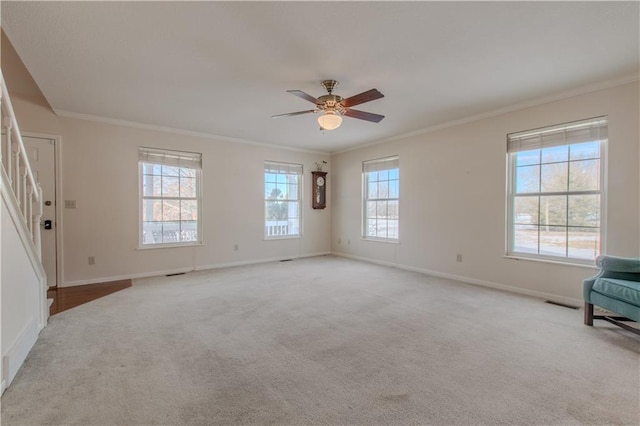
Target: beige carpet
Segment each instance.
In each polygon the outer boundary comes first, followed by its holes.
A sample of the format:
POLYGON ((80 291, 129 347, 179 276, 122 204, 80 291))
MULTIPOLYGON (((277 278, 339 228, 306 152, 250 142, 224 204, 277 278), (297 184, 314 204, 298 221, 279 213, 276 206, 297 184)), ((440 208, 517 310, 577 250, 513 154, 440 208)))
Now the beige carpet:
POLYGON ((137 280, 133 287, 52 317, 23 368, 2 398, 2 425, 63 424, 377 424, 428 424, 451 425, 474 424, 638 424, 640 420, 640 338, 601 321, 593 329, 582 325, 582 312, 544 303, 539 300, 386 267, 329 256, 301 260, 191 273, 181 276, 137 280))

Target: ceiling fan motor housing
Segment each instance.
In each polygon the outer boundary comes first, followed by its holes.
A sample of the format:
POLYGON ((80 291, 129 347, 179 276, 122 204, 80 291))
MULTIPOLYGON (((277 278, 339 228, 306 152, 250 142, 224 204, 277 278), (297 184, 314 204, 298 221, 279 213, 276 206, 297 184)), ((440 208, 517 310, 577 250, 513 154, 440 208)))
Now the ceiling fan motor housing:
POLYGON ((324 111, 326 110, 331 111, 336 110, 340 110, 341 105, 340 103, 343 99, 341 96, 329 94, 330 95, 324 95, 317 98, 318 102, 317 101, 316 105, 319 109, 324 111))

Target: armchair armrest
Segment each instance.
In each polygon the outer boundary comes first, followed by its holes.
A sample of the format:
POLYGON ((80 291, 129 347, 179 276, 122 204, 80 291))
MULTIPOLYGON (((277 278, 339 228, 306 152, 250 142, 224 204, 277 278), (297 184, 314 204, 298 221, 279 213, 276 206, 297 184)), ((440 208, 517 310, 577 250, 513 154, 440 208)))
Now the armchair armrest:
POLYGON ((604 272, 603 270, 600 270, 597 275, 594 276, 583 280, 583 298, 585 301, 590 303, 591 300, 590 295, 591 292, 596 280, 602 276, 604 272))

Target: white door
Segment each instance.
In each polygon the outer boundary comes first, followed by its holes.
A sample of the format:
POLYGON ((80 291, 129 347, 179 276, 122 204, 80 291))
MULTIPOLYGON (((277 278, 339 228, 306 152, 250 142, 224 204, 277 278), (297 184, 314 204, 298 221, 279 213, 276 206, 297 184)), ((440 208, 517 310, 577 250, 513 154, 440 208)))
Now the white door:
POLYGON ((49 287, 55 287, 57 284, 57 254, 56 231, 56 193, 55 140, 51 139, 31 137, 23 137, 23 139, 29 160, 36 179, 43 191, 43 214, 41 220, 41 233, 42 261, 47 277, 47 282, 49 287))

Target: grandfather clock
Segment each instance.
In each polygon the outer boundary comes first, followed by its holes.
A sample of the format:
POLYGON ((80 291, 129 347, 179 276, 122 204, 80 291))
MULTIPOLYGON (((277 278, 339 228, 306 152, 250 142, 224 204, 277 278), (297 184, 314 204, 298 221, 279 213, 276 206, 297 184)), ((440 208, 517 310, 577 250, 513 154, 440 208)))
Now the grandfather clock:
POLYGON ((315 171, 312 174, 312 205, 313 209, 324 209, 326 206, 326 178, 327 172, 315 171))

